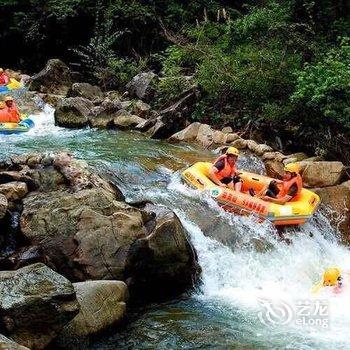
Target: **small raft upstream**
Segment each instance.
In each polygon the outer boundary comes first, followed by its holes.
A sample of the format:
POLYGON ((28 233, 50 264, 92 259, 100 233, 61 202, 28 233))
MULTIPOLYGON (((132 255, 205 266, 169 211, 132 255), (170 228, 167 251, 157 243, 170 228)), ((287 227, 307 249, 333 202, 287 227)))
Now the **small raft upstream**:
POLYGON ((7 94, 12 91, 14 90, 18 90, 24 87, 23 86, 20 82, 12 78, 10 78, 10 83, 5 86, 0 86, 0 94, 7 94))
POLYGON ((269 177, 243 171, 238 172, 243 182, 242 192, 239 193, 230 188, 220 187, 213 183, 209 177, 209 170, 213 163, 205 162, 198 162, 183 172, 182 177, 188 184, 197 189, 202 190, 207 190, 223 209, 229 212, 241 214, 255 214, 262 220, 269 220, 275 225, 300 225, 305 223, 315 212, 320 202, 319 196, 311 191, 303 188, 300 194, 292 200, 282 205, 268 202, 256 197, 252 197, 248 192, 251 188, 257 193, 270 183, 273 179, 269 177))

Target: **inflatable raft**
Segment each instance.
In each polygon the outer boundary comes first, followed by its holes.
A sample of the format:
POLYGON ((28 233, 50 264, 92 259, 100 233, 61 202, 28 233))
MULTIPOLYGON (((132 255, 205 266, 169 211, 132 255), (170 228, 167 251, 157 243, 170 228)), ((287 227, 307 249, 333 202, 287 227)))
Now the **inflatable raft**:
POLYGON ((22 84, 16 80, 12 78, 10 78, 10 81, 8 85, 4 86, 0 86, 0 94, 6 94, 14 90, 17 90, 23 88, 22 84))
POLYGON ((0 123, 0 134, 18 134, 22 133, 27 132, 35 126, 34 122, 25 115, 24 116, 23 114, 22 119, 19 123, 0 123))
POLYGON ((209 170, 213 163, 203 162, 198 162, 183 172, 182 177, 188 184, 197 189, 202 190, 207 190, 223 209, 229 212, 241 214, 256 214, 260 220, 269 220, 275 225, 300 225, 305 223, 313 214, 316 210, 320 202, 319 196, 309 190, 303 188, 300 194, 291 201, 283 205, 268 202, 248 194, 249 189, 252 188, 257 193, 270 183, 273 179, 266 176, 256 174, 243 171, 239 173, 243 183, 242 192, 238 193, 232 189, 224 187, 220 187, 210 180, 209 175, 209 170))

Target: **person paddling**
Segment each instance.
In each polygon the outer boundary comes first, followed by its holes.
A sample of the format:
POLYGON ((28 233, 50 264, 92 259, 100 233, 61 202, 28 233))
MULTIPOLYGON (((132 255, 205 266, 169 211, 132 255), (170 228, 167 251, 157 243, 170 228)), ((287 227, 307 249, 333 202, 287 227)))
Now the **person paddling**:
POLYGON ((270 184, 261 191, 256 196, 266 201, 272 202, 278 204, 284 204, 290 201, 294 198, 299 195, 302 189, 302 179, 299 173, 300 171, 300 166, 295 163, 291 163, 284 166, 284 171, 283 180, 274 180, 270 182, 270 184))
POLYGON ((5 86, 9 84, 9 78, 7 74, 6 74, 2 68, 0 68, 0 86, 5 86))
POLYGON ((209 172, 209 176, 212 181, 216 184, 221 187, 228 187, 233 189, 238 192, 241 192, 242 188, 242 181, 238 174, 236 167, 237 160, 239 155, 238 149, 234 147, 229 147, 224 155, 222 155, 215 160, 209 172))

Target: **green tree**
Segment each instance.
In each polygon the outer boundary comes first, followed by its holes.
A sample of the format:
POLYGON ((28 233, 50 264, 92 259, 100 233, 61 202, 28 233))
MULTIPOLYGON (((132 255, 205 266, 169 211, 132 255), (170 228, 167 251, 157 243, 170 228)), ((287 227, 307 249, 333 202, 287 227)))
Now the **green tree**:
POLYGON ((306 122, 311 123, 315 123, 336 124, 345 128, 350 132, 350 46, 349 38, 343 38, 338 47, 330 49, 323 58, 312 64, 305 64, 305 68, 298 73, 296 90, 291 97, 292 102, 297 104, 306 108, 305 113, 306 122))

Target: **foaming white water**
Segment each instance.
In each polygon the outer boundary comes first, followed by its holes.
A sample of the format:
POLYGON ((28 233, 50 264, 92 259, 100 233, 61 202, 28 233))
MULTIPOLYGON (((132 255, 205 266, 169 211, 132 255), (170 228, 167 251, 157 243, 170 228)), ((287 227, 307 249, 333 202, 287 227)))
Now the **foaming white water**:
MULTIPOLYGON (((239 219, 233 219, 232 234, 242 234, 252 237, 264 237, 269 244, 267 249, 259 252, 255 249, 237 249, 233 250, 211 238, 205 236, 197 225, 188 220, 185 211, 177 211, 186 229, 190 232, 192 241, 197 251, 200 264, 202 268, 202 282, 200 292, 198 296, 201 300, 220 302, 231 307, 238 308, 242 313, 250 315, 256 327, 260 332, 264 331, 264 326, 258 319, 258 314, 261 309, 260 300, 267 300, 276 305, 282 301, 294 309, 301 300, 312 303, 315 298, 322 298, 322 302, 326 302, 329 315, 329 326, 325 329, 321 327, 297 326, 293 323, 288 325, 288 331, 301 337, 307 337, 318 343, 320 347, 327 347, 329 341, 350 345, 346 330, 350 325, 350 306, 348 301, 350 296, 350 289, 342 294, 336 295, 328 291, 314 297, 309 290, 319 279, 325 267, 337 265, 345 271, 350 271, 350 255, 348 249, 338 244, 332 233, 324 231, 329 229, 329 225, 321 215, 299 230, 294 230, 292 244, 277 239, 271 235, 271 229, 267 226, 255 224, 250 224, 250 231, 240 232, 243 226, 239 219)), ((265 331, 271 332, 267 325, 265 331)))
POLYGON ((198 295, 199 299, 229 312, 233 308, 240 313, 243 319, 249 319, 256 332, 265 337, 266 344, 271 333, 270 328, 259 321, 258 314, 262 309, 261 300, 267 300, 277 306, 281 301, 296 310, 300 302, 316 303, 319 299, 326 303, 329 314, 327 328, 313 327, 291 323, 281 326, 293 339, 298 338, 298 345, 310 343, 315 344, 321 348, 328 348, 331 342, 340 346, 350 346, 346 330, 350 325, 350 306, 348 302, 350 290, 338 295, 326 290, 317 295, 312 295, 311 287, 320 280, 324 269, 330 266, 338 266, 344 271, 350 271, 350 254, 348 249, 339 243, 337 232, 320 211, 308 223, 301 227, 289 228, 283 232, 283 237, 289 239, 290 243, 280 237, 275 227, 267 222, 259 224, 253 218, 237 216, 224 212, 208 194, 190 188, 181 182, 180 173, 171 176, 166 192, 159 189, 148 192, 152 200, 161 201, 168 206, 174 208, 190 235, 197 252, 202 272, 202 281, 198 295), (227 235, 236 238, 229 241, 227 235))
POLYGON ((46 104, 42 105, 42 111, 38 114, 34 114, 29 116, 34 122, 35 123, 35 127, 28 132, 27 135, 35 136, 46 135, 49 133, 56 132, 60 132, 61 128, 55 126, 54 121, 54 111, 56 110, 49 105, 46 104))
MULTIPOLYGON (((248 326, 263 338, 262 345, 270 344, 282 336, 259 321, 258 314, 261 310, 260 300, 268 300, 276 304, 281 300, 293 306, 300 300, 313 300, 310 289, 315 282, 319 281, 325 267, 336 265, 345 270, 350 270, 350 254, 346 248, 337 243, 336 234, 326 219, 320 214, 301 228, 289 229, 285 235, 292 240, 291 245, 279 239, 276 230, 269 223, 257 224, 252 218, 240 217, 223 212, 214 200, 206 194, 193 190, 181 183, 179 173, 174 176, 165 168, 160 168, 152 183, 145 180, 151 177, 149 173, 142 171, 135 176, 141 180, 130 199, 146 196, 158 203, 162 203, 176 210, 181 220, 191 235, 203 271, 200 289, 196 297, 208 304, 219 308, 231 316, 232 310, 240 314, 234 322, 244 322, 248 320, 248 326), (170 184, 164 189, 170 176, 170 184), (226 237, 235 237, 231 242, 226 237)), ((317 342, 317 348, 335 348, 335 344, 350 349, 350 341, 347 336, 350 322, 349 292, 338 295, 326 292, 316 296, 328 301, 330 309, 330 329, 297 327, 293 324, 284 325, 286 332, 299 340, 297 348, 311 338, 313 343, 317 342)), ((41 113, 32 117, 37 126, 25 135, 9 135, 0 140, 0 146, 3 151, 12 142, 16 151, 22 147, 30 149, 38 142, 38 149, 49 146, 53 148, 63 140, 70 138, 74 141, 77 137, 89 132, 88 130, 68 130, 54 126, 54 110, 48 106, 44 106, 41 113)), ((89 149, 84 149, 84 157, 90 152, 95 152, 92 139, 89 139, 89 149)), ((247 168, 253 161, 242 157, 242 167, 247 168)), ((126 178, 130 181, 130 165, 126 165, 124 170, 126 178)), ((84 142, 70 146, 75 150, 84 142)), ((255 163, 255 167, 262 171, 261 164, 255 163)), ((290 342, 286 337, 284 345, 290 342)), ((117 163, 120 168, 121 161, 117 163)))
POLYGON ((307 343, 320 348, 327 348, 331 345, 350 347, 347 331, 350 326, 350 287, 341 294, 337 295, 327 289, 317 295, 312 295, 311 287, 320 280, 324 269, 330 266, 338 266, 344 271, 350 271, 350 251, 338 242, 337 234, 328 221, 320 212, 304 226, 286 230, 282 236, 289 238, 291 243, 287 242, 278 235, 276 229, 269 223, 258 224, 251 218, 236 216, 222 211, 214 200, 207 195, 190 189, 180 181, 180 177, 177 173, 171 180, 168 189, 190 200, 181 209, 176 211, 189 234, 198 254, 199 263, 202 268, 202 282, 197 297, 204 302, 214 303, 215 307, 231 312, 231 308, 240 313, 242 319, 249 319, 249 323, 260 337, 265 337, 266 344, 270 342, 274 343, 273 336, 277 343, 278 333, 282 330, 302 348, 308 348, 307 343), (283 303, 290 306, 295 311, 302 302, 314 305, 319 302, 327 305, 327 327, 304 325, 299 325, 292 321, 288 324, 279 326, 273 331, 261 322, 258 316, 262 309, 261 301, 267 301, 275 306, 283 303), (212 232, 203 233, 201 223, 193 219, 194 216, 186 205, 191 205, 190 198, 199 206, 211 208, 206 214, 220 219, 215 224, 212 232), (235 244, 229 246, 218 241, 216 228, 224 224, 229 235, 236 237, 235 244))
POLYGON ((41 136, 54 133, 58 133, 63 129, 55 126, 54 121, 54 109, 49 105, 43 103, 37 102, 41 108, 41 112, 35 114, 31 114, 27 117, 34 121, 35 125, 32 129, 27 132, 22 134, 18 134, 2 135, 0 137, 0 142, 9 145, 16 142, 21 140, 30 138, 33 136, 41 136))
POLYGON ((36 151, 46 151, 48 148, 54 150, 58 148, 62 145, 70 142, 70 140, 74 143, 75 140, 79 140, 78 137, 90 132, 89 128, 78 130, 72 130, 56 126, 54 119, 54 108, 49 105, 44 103, 39 97, 36 97, 34 101, 40 109, 40 112, 27 116, 35 123, 35 126, 27 132, 19 134, 0 135, 0 145, 3 155, 21 152, 36 151))

